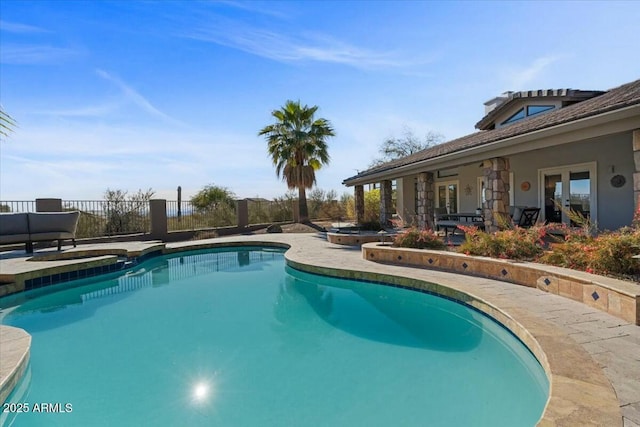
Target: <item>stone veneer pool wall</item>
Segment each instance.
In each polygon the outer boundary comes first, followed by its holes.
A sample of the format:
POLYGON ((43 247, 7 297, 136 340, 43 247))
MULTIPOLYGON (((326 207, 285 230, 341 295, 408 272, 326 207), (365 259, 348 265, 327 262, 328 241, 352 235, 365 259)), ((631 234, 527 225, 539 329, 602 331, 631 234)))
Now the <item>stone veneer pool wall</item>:
POLYGON ((386 233, 382 236, 376 232, 365 233, 367 232, 359 233, 335 233, 329 232, 327 235, 327 241, 330 243, 351 246, 357 246, 365 243, 378 242, 387 241, 391 241, 396 234, 390 233, 386 233))
POLYGON ((362 245, 363 258, 370 261, 439 270, 494 279, 536 288, 580 302, 640 326, 640 286, 629 282, 558 267, 533 263, 473 256, 450 252, 395 247, 373 243, 362 245))

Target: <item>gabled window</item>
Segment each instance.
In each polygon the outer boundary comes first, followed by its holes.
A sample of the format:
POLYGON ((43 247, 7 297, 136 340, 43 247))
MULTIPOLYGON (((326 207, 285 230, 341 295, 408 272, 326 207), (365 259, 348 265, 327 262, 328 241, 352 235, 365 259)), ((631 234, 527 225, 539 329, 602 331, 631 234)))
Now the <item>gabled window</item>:
POLYGON ((535 115, 548 111, 552 110, 556 107, 552 105, 530 105, 525 108, 520 109, 506 120, 501 123, 502 126, 521 120, 527 117, 535 115))

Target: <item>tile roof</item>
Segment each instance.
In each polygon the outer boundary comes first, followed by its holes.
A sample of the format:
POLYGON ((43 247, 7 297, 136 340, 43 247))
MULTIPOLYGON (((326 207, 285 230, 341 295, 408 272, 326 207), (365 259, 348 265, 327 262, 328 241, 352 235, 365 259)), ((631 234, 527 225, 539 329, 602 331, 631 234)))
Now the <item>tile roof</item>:
POLYGON ((492 130, 480 131, 440 144, 428 148, 408 156, 387 162, 364 171, 343 181, 344 184, 351 180, 386 171, 403 166, 491 143, 551 127, 635 105, 640 104, 640 79, 612 89, 599 96, 553 111, 543 114, 534 116, 507 126, 492 130))

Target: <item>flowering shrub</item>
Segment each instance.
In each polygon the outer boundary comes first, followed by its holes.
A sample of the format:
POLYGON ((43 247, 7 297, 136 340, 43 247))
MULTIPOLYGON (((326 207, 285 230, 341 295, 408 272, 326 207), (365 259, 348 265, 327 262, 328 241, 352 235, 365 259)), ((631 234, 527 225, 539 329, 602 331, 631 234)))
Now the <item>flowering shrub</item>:
MULTIPOLYGON (((506 229, 493 233, 484 232, 473 226, 458 226, 465 234, 465 241, 457 248, 458 252, 471 255, 508 259, 533 261, 592 273, 612 276, 640 281, 640 260, 632 258, 640 253, 640 207, 635 212, 632 226, 613 231, 598 232, 597 228, 589 219, 575 212, 568 212, 573 227, 556 223, 526 228, 506 225, 506 229)), ((400 247, 438 249, 446 249, 444 242, 431 230, 423 230, 413 227, 397 236, 394 245, 400 247)))
POLYGON ((407 230, 397 235, 392 246, 399 247, 425 249, 445 249, 445 244, 431 229, 419 229, 415 227, 412 227, 407 230))
POLYGON ((485 256, 489 257, 520 260, 535 260, 543 251, 544 241, 547 231, 545 226, 526 228, 515 227, 493 233, 488 233, 480 230, 474 226, 459 226, 460 229, 465 232, 465 240, 458 249, 459 252, 469 255, 485 256))
POLYGON ((585 233, 580 230, 576 231, 568 228, 564 231, 564 242, 552 245, 552 250, 544 253, 538 261, 543 263, 575 269, 597 274, 621 276, 631 276, 640 274, 640 261, 632 258, 635 255, 640 254, 640 227, 626 227, 614 232, 604 232, 595 237, 585 233))

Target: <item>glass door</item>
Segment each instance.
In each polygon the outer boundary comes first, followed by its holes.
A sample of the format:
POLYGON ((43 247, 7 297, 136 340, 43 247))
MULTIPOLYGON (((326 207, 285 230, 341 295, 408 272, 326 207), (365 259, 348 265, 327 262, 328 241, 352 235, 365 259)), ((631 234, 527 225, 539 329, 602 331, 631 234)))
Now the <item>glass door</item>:
POLYGON ((596 221, 596 176, 596 163, 589 163, 558 168, 540 170, 540 194, 542 210, 541 214, 546 222, 564 223, 572 226, 577 225, 569 218, 569 212, 573 211, 592 221, 596 221))
POLYGON ((458 213, 458 207, 459 203, 458 198, 458 181, 451 181, 447 182, 439 182, 435 183, 436 187, 436 207, 446 207, 448 213, 458 213))

